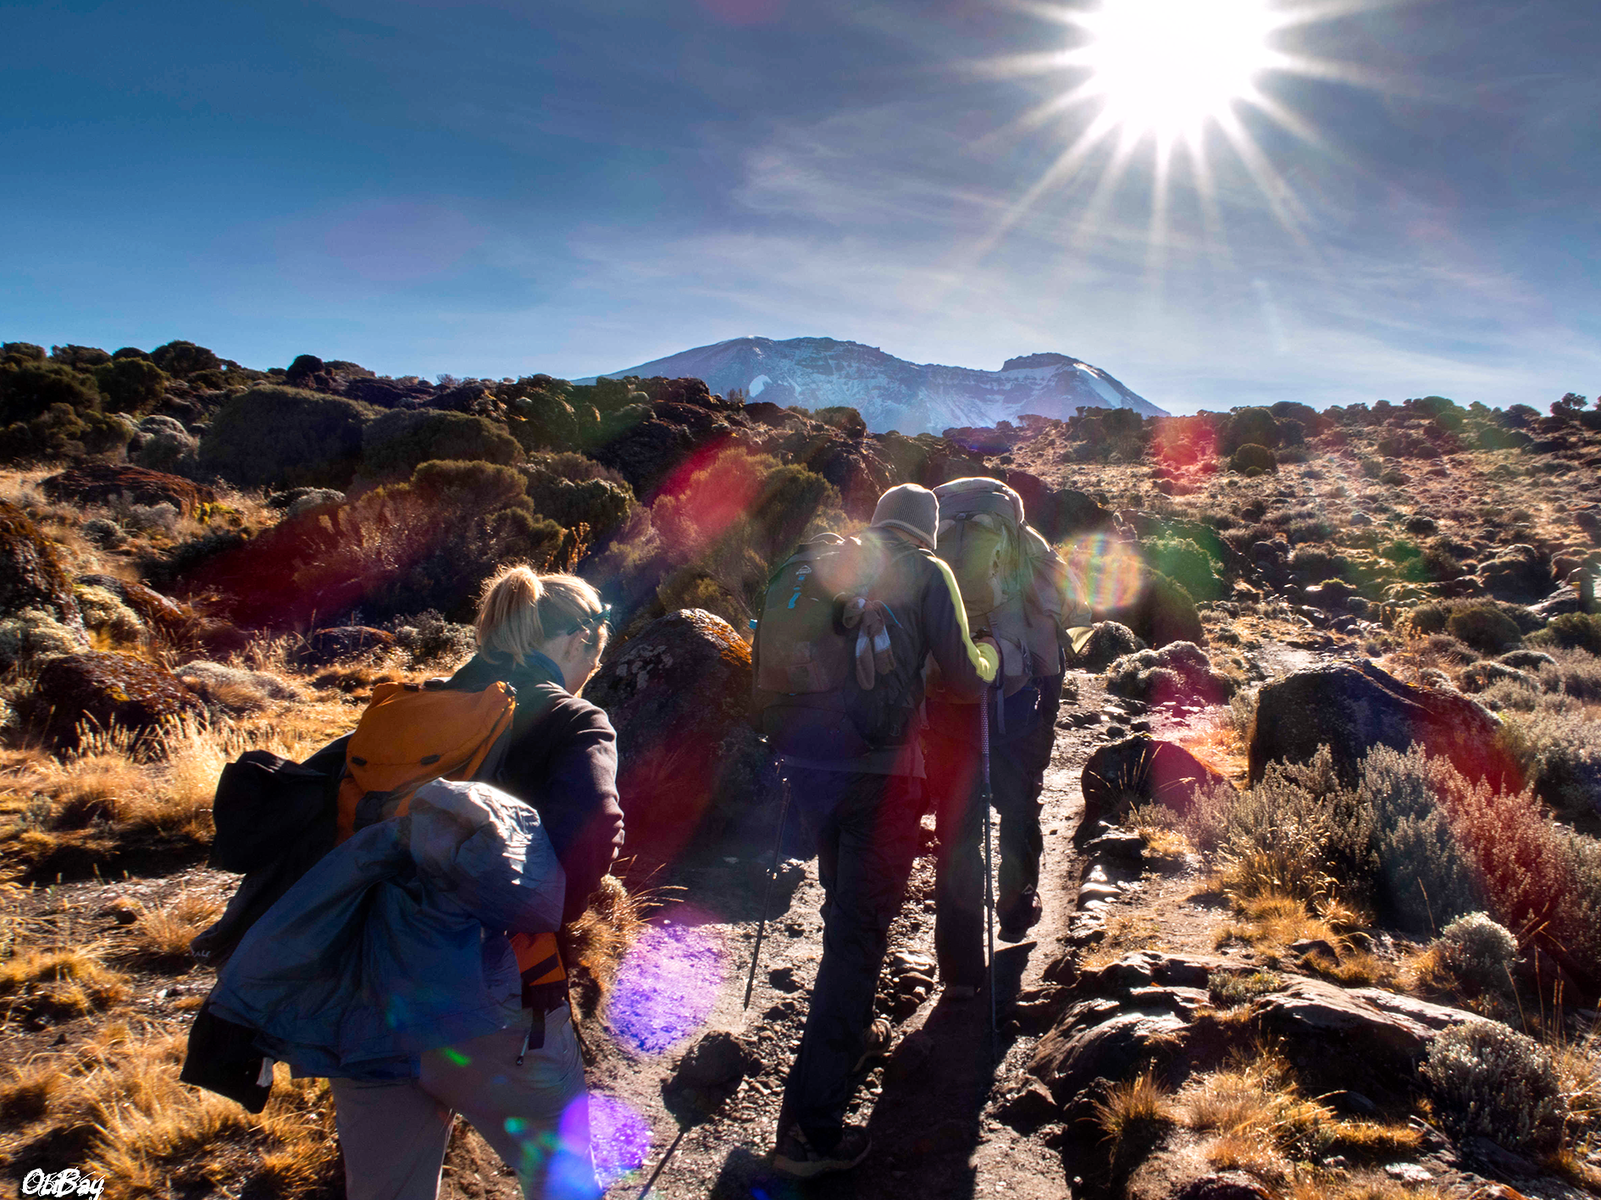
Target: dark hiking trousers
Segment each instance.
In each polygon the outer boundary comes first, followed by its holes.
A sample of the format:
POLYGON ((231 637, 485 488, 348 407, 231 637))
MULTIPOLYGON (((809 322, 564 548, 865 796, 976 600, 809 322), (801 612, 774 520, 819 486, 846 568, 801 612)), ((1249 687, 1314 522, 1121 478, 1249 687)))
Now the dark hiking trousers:
POLYGON ((823 953, 799 1050, 786 1084, 780 1129, 797 1122, 815 1148, 827 1152, 838 1142, 855 1082, 853 1070, 863 1051, 863 1034, 871 1022, 878 977, 887 946, 887 930, 899 909, 919 843, 923 804, 922 781, 905 776, 792 769, 788 771, 792 800, 816 845, 820 880, 825 890, 823 953))
MULTIPOLYGON (((930 705, 930 725, 925 734, 925 765, 934 800, 938 840, 935 948, 941 979, 947 985, 981 987, 985 981, 985 943, 982 761, 977 706, 930 705)), ((1053 750, 1062 676, 1038 679, 1038 700, 1025 717, 1010 700, 1007 733, 1001 734, 992 705, 990 773, 992 804, 999 817, 995 847, 999 860, 996 888, 997 914, 1002 923, 1012 911, 1031 903, 1031 894, 1037 892, 1043 841, 1040 818, 1043 777, 1053 750)))

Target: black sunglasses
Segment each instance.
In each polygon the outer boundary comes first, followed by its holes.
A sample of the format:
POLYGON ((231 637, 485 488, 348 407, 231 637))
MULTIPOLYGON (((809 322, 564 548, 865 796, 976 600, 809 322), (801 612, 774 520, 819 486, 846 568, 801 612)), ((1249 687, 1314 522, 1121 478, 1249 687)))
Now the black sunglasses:
POLYGON ((612 609, 611 604, 603 604, 600 610, 581 620, 566 632, 571 633, 582 632, 594 633, 605 627, 610 633, 610 616, 612 609))

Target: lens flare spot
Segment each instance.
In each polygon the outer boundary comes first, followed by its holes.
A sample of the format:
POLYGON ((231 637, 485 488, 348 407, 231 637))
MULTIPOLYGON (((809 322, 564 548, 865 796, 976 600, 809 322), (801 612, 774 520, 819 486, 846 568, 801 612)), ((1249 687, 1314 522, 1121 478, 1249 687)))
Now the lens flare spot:
POLYGON ((720 937, 705 927, 706 917, 686 907, 676 907, 672 916, 646 928, 624 959, 607 1009, 606 1024, 614 1036, 646 1053, 661 1053, 700 1027, 708 1017, 725 977, 727 956, 720 937))
POLYGON ((443 1056, 452 1066, 463 1067, 470 1065, 472 1061, 472 1057, 452 1047, 444 1047, 441 1052, 443 1056))
POLYGON ((1080 583, 1083 601, 1097 612, 1115 610, 1133 603, 1138 597, 1141 586, 1141 562, 1136 552, 1126 543, 1104 533, 1081 538, 1063 551, 1071 576, 1080 583))
POLYGON ((648 1156, 652 1140, 652 1131, 644 1117, 621 1100, 601 1093, 594 1093, 589 1097, 588 1112, 589 1138, 594 1160, 595 1173, 602 1188, 610 1188, 643 1166, 648 1156))

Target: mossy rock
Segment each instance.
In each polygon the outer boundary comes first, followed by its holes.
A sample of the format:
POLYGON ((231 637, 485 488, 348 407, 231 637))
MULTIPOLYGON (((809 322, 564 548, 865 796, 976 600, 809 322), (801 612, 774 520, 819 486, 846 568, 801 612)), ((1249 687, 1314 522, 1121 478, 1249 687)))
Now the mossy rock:
POLYGON ((0 616, 31 608, 49 612, 67 626, 81 630, 81 621, 69 580, 55 545, 22 509, 7 501, 0 501, 0 616))
POLYGON ((183 718, 203 719, 205 707, 174 675, 157 665, 124 654, 92 652, 51 659, 41 668, 34 691, 24 705, 27 717, 37 726, 49 745, 58 752, 69 752, 79 747, 81 727, 122 728, 136 735, 152 733, 183 718))

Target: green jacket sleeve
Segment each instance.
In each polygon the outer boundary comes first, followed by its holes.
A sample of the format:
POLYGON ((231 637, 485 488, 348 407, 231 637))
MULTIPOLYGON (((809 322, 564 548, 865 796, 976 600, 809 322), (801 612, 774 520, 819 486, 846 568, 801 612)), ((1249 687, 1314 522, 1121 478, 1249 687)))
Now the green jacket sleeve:
POLYGON ((999 668, 999 653, 993 645, 976 645, 972 639, 957 583, 948 565, 930 554, 927 559, 938 569, 924 592, 923 625, 929 640, 929 650, 941 672, 943 687, 965 699, 978 700, 988 684, 993 681, 999 668))

